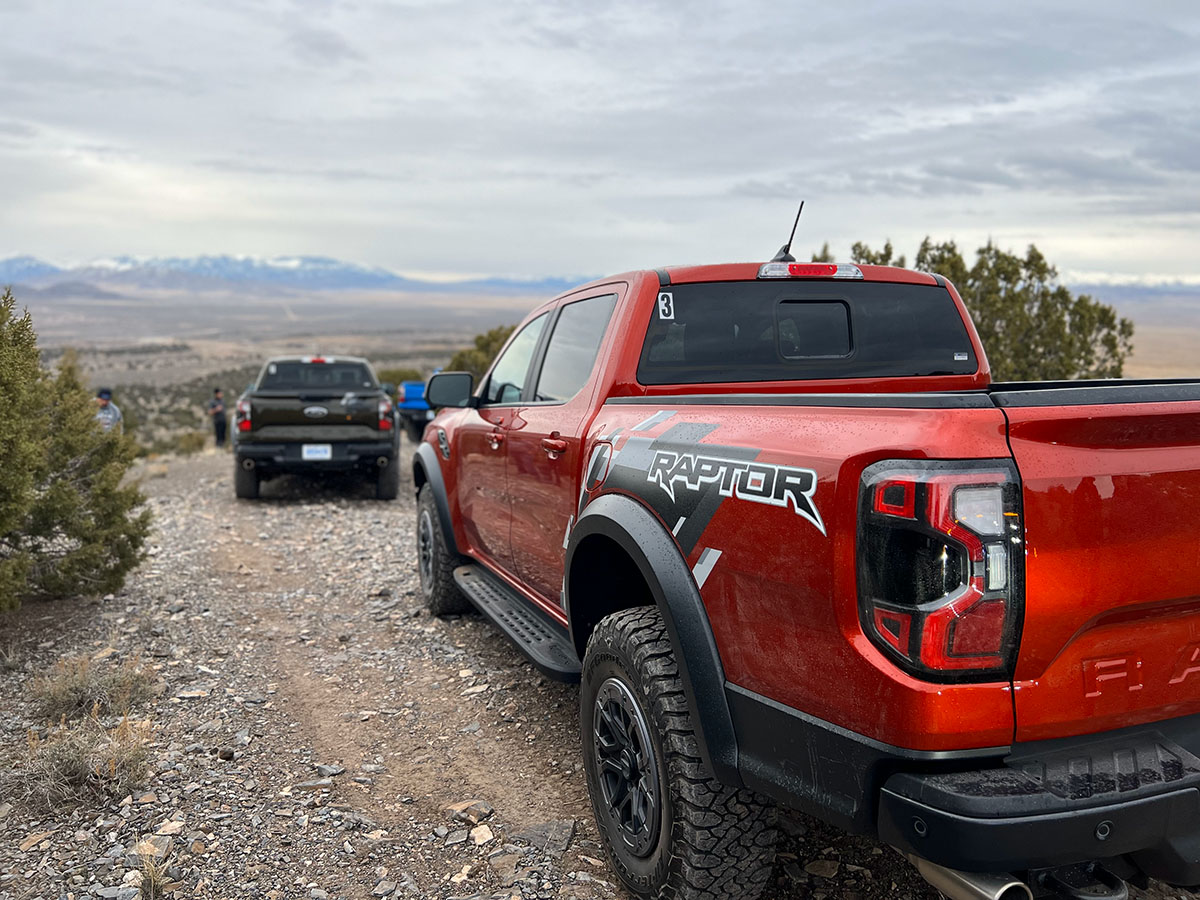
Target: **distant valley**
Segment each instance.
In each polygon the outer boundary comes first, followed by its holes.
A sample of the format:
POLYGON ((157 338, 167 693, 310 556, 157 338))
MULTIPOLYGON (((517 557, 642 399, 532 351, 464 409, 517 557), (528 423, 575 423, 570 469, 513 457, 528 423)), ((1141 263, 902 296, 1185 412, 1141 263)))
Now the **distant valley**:
MULTIPOLYGON (((518 321, 532 306, 588 278, 549 277, 540 279, 484 278, 446 282, 420 279, 322 256, 259 258, 226 255, 158 258, 117 257, 66 268, 27 255, 0 260, 0 285, 12 284, 20 303, 31 308, 43 346, 92 346, 177 340, 269 342, 288 338, 328 347, 328 334, 385 337, 401 345, 415 337, 463 344, 481 330, 518 321)), ((1135 353, 1126 366, 1127 377, 1200 377, 1200 285, 1187 283, 1147 285, 1071 284, 1071 289, 1111 304, 1136 324, 1135 353)))

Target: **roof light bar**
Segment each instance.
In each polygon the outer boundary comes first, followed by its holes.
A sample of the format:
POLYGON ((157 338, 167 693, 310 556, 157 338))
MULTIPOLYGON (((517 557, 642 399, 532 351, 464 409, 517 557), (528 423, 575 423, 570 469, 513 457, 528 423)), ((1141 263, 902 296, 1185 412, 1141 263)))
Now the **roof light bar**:
POLYGON ((758 273, 758 278, 823 278, 846 279, 863 279, 863 274, 857 265, 846 264, 769 262, 762 265, 758 273))

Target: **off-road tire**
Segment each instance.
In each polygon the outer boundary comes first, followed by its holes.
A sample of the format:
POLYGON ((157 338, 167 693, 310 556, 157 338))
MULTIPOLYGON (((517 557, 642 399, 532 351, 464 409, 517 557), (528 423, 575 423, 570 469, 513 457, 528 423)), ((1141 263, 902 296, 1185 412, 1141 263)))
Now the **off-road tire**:
POLYGON ((600 836, 613 870, 633 896, 650 900, 753 900, 764 890, 771 875, 777 837, 774 806, 749 790, 731 788, 718 781, 701 760, 690 710, 662 615, 656 607, 642 607, 614 613, 601 621, 588 641, 581 681, 581 733, 586 777, 600 836), (602 794, 595 729, 597 697, 605 684, 608 698, 613 696, 613 679, 625 686, 644 718, 657 768, 658 831, 652 847, 640 857, 629 847, 602 794))
POLYGON ((463 613, 470 609, 470 603, 461 593, 453 576, 454 569, 465 562, 463 558, 450 552, 446 545, 431 485, 425 483, 418 493, 416 534, 420 587, 428 609, 435 617, 463 613))
POLYGON ((399 494, 400 482, 400 466, 398 458, 394 458, 389 461, 387 466, 377 472, 375 483, 375 491, 376 499, 386 501, 395 500, 399 494))
POLYGON ((235 459, 235 474, 234 481, 236 498, 252 500, 259 498, 260 490, 260 477, 256 469, 247 470, 242 467, 241 461, 235 459))

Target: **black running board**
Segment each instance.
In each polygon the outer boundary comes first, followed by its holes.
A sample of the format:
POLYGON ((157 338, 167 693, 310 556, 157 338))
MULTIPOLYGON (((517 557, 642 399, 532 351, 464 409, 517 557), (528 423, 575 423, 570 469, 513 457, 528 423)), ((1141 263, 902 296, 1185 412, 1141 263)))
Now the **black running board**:
POLYGON ((530 602, 479 565, 471 564, 457 567, 453 574, 457 584, 467 598, 511 639, 540 671, 552 679, 567 682, 579 682, 581 669, 580 662, 568 633, 563 627, 532 606, 530 602))

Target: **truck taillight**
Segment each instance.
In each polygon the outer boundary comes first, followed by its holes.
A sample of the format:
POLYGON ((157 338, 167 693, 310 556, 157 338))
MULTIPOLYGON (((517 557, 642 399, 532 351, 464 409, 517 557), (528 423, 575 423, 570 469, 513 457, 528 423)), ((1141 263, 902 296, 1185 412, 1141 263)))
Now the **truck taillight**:
POLYGON ((247 399, 239 399, 236 404, 236 427, 239 432, 248 432, 252 429, 251 412, 251 402, 247 399))
POLYGON ((391 399, 385 398, 379 400, 378 407, 378 430, 385 431, 393 429, 393 405, 391 399))
POLYGON ((936 681, 978 681, 1009 677, 1016 652, 1023 610, 1023 539, 1018 476, 1011 460, 940 462, 903 460, 880 462, 865 469, 860 488, 858 539, 858 596, 861 625, 872 642, 901 668, 921 678, 936 681))

